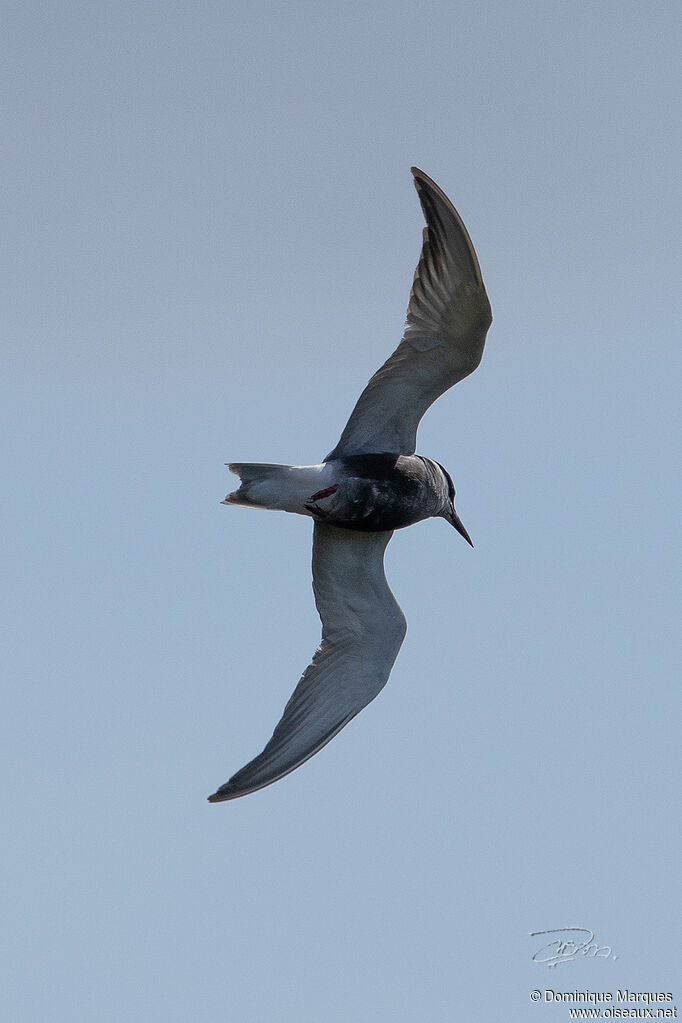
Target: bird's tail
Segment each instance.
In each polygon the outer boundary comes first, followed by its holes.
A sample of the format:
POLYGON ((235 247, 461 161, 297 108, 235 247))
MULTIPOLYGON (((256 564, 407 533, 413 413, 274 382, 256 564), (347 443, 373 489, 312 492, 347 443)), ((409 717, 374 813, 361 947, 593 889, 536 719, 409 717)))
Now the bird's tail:
POLYGON ((240 478, 240 487, 235 491, 227 495, 222 503, 296 512, 306 514, 305 503, 311 499, 311 495, 320 487, 320 473, 324 466, 294 466, 263 463, 228 463, 228 469, 240 478))

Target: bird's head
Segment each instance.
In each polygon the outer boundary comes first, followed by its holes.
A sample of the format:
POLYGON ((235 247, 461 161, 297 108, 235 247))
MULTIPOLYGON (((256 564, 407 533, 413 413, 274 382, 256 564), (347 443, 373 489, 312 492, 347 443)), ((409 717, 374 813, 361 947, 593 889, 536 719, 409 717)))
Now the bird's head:
POLYGON ((449 474, 440 463, 437 463, 443 474, 447 487, 447 496, 444 501, 443 506, 439 514, 449 522, 473 548, 474 545, 455 508, 455 488, 452 479, 449 474))

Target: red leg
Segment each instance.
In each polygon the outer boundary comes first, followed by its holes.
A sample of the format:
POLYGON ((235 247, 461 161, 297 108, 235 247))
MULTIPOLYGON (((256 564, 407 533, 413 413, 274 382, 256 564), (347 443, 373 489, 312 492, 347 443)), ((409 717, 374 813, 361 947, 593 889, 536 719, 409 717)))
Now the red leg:
POLYGON ((320 500, 329 496, 330 496, 336 492, 338 488, 338 485, 334 485, 327 488, 321 490, 317 492, 311 496, 310 501, 320 500))

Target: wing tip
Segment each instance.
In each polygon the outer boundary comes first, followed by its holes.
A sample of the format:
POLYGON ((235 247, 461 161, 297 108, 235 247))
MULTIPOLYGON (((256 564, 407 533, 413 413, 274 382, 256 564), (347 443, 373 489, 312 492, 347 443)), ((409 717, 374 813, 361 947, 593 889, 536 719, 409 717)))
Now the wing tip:
POLYGON ((455 228, 463 240, 470 262, 475 283, 484 288, 483 278, 477 255, 470 236, 461 216, 450 199, 439 185, 424 172, 415 166, 411 166, 411 171, 427 225, 424 235, 424 243, 428 239, 433 217, 430 207, 434 200, 441 205, 440 214, 452 219, 455 228))
POLYGON ((222 792, 220 788, 206 798, 209 803, 215 803, 224 801, 231 797, 226 793, 222 792))
POLYGON ((420 186, 426 185, 430 187, 445 198, 449 203, 450 201, 442 190, 433 179, 422 170, 415 166, 411 166, 410 171, 413 176, 415 186, 419 192, 420 186))
POLYGON ((236 798, 247 793, 243 790, 235 791, 233 786, 228 782, 206 798, 209 803, 218 803, 236 798))

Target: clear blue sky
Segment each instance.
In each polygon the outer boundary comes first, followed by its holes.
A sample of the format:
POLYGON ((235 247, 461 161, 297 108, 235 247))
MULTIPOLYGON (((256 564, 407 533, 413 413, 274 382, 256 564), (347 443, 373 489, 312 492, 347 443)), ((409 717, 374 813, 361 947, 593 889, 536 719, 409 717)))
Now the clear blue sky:
POLYGON ((461 2, 389 3, 25 2, 5 5, 3 372, 2 376, 5 632, 3 999, 12 1022, 448 1023, 454 1019, 525 1023, 568 1019, 567 1007, 529 1001, 531 988, 673 991, 682 1013, 679 973, 678 596, 680 325, 679 5, 674 2, 461 2), (210 806, 205 797, 263 747, 320 634, 310 588, 310 523, 303 518, 222 507, 228 460, 316 462, 333 446, 364 383, 399 340, 423 224, 408 167, 415 162, 437 180, 458 207, 476 245, 495 316, 481 368, 429 411, 418 448, 450 469, 475 550, 435 519, 395 535, 387 554, 387 574, 410 628, 388 687, 322 753, 278 784, 235 803, 210 806), (619 957, 538 966, 530 930, 586 926, 619 957))

